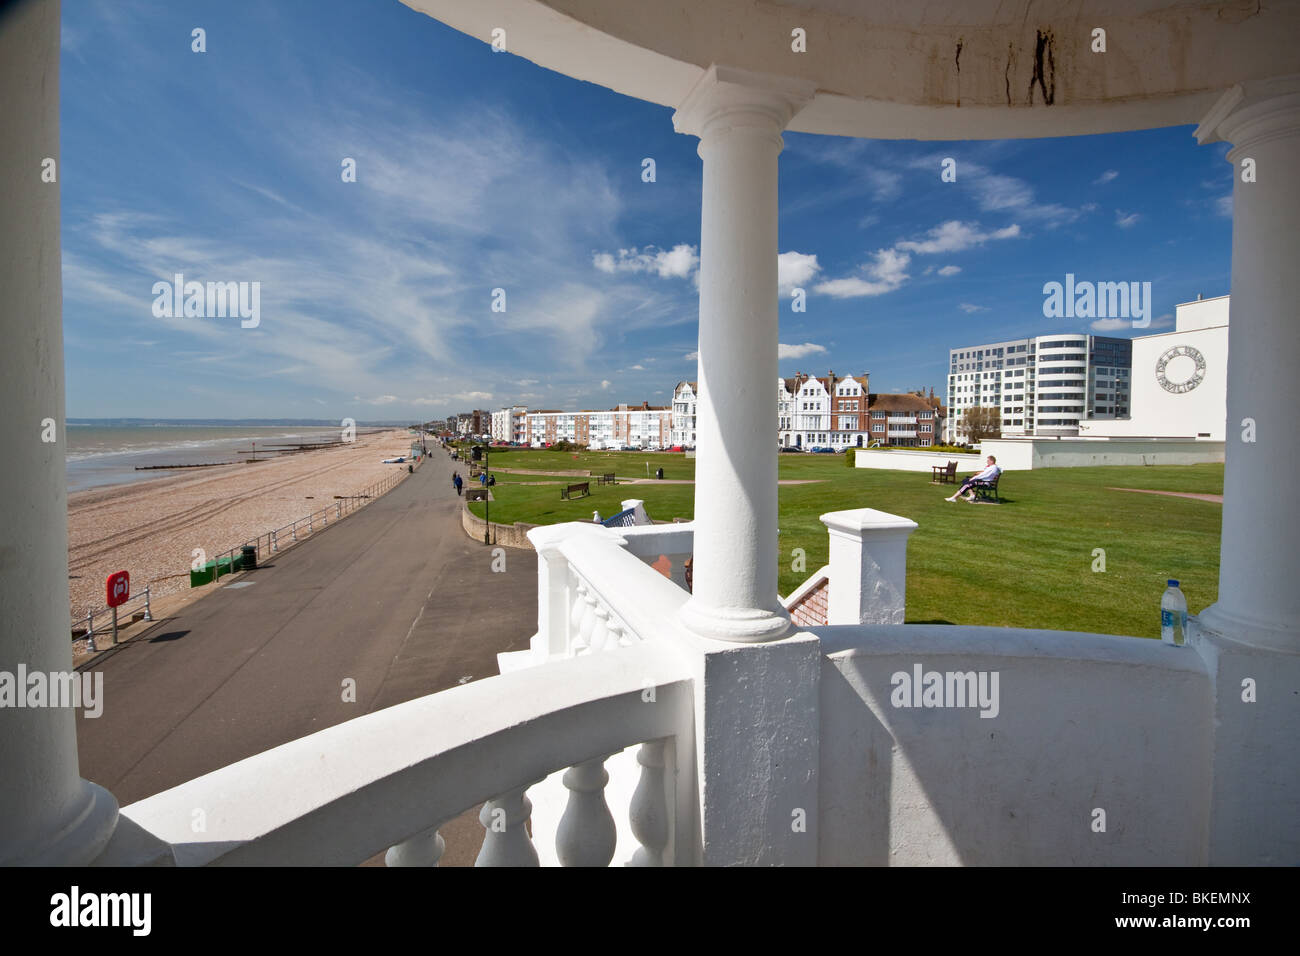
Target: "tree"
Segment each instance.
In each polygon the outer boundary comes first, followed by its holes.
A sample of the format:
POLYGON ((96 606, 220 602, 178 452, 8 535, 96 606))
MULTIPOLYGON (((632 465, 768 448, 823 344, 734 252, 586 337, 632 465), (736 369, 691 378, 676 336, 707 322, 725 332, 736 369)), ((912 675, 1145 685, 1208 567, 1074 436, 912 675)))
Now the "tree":
POLYGON ((972 444, 977 443, 986 438, 1000 438, 1001 419, 1000 408, 975 406, 965 410, 961 424, 961 430, 972 444))

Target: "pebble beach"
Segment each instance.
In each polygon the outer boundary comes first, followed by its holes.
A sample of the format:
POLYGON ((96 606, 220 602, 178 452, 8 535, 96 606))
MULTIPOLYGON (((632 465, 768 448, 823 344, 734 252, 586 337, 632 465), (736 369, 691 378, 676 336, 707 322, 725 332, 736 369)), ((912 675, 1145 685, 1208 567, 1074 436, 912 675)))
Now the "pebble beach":
POLYGON ((88 611, 105 606, 105 578, 116 570, 129 571, 133 596, 150 584, 151 602, 190 591, 189 570, 194 550, 202 547, 208 558, 333 504, 336 496, 356 495, 393 474, 406 474, 406 465, 382 463, 382 459, 406 454, 412 441, 406 428, 360 435, 352 443, 252 462, 182 470, 172 477, 74 492, 68 498, 69 588, 71 621, 82 620, 88 611))

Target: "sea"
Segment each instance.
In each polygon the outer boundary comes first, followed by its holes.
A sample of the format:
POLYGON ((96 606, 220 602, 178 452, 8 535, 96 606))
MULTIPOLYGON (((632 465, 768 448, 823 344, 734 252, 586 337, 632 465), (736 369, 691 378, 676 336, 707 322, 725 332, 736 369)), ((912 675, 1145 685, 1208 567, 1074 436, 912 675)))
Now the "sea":
MULTIPOLYGON (((202 464, 236 462, 249 458, 248 452, 257 444, 259 457, 271 455, 268 445, 295 442, 325 442, 340 439, 341 429, 338 423, 321 421, 271 420, 85 419, 67 419, 66 473, 69 493, 105 486, 131 483, 195 472, 194 468, 137 470, 141 466, 202 464)), ((358 424, 357 435, 399 426, 377 423, 358 424)))

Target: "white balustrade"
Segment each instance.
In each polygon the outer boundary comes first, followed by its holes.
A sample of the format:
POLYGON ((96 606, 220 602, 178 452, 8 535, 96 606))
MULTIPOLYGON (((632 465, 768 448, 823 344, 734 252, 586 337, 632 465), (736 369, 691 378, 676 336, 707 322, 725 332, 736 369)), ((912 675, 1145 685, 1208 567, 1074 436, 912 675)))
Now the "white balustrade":
POLYGON ((614 821, 604 797, 604 789, 610 778, 604 767, 608 755, 589 760, 571 767, 563 776, 563 782, 569 793, 569 798, 558 828, 556 842, 558 856, 563 867, 580 866, 601 867, 608 866, 615 852, 617 834, 614 821))
POLYGON ((642 769, 630 808, 630 820, 633 833, 642 846, 634 853, 633 866, 662 867, 669 838, 669 808, 665 782, 665 740, 645 742, 639 749, 636 760, 642 769))
POLYGON ((437 867, 445 849, 445 841, 439 832, 438 827, 434 827, 390 848, 385 855, 385 864, 389 867, 437 867))
POLYGON ((532 805, 525 793, 527 786, 512 790, 501 796, 485 802, 478 817, 486 832, 483 843, 475 863, 476 867, 522 866, 539 866, 538 856, 526 828, 532 805))

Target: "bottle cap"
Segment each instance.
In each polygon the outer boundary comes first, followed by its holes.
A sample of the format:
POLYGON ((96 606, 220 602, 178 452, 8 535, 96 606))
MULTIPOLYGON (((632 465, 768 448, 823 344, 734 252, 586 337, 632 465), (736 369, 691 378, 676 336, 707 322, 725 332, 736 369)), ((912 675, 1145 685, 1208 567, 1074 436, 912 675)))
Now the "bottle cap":
POLYGON ((1175 587, 1179 587, 1179 581, 1176 579, 1167 579, 1168 586, 1175 587))

